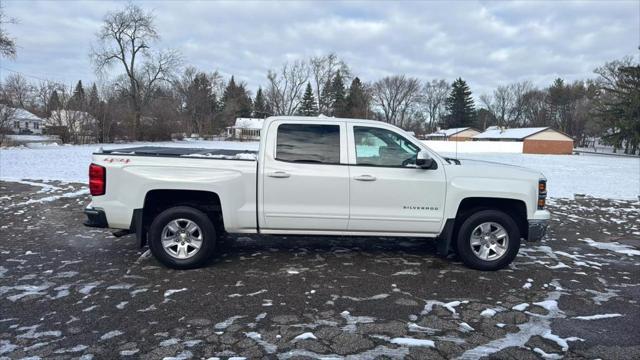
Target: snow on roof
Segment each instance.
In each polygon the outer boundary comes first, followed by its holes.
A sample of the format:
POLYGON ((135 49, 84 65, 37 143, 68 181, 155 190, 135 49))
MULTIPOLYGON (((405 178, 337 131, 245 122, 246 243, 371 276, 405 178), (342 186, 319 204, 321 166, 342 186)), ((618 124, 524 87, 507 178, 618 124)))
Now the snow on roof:
POLYGON ((93 116, 87 112, 74 110, 67 110, 61 109, 63 110, 56 110, 52 111, 52 113, 51 117, 70 118, 80 118, 93 119, 93 116))
POLYGON ((233 127, 233 128, 246 129, 262 129, 263 125, 265 119, 261 118, 237 118, 233 127))
POLYGON ((469 127, 463 127, 459 128, 442 129, 435 132, 427 135, 427 136, 431 136, 436 137, 436 136, 445 137, 449 137, 456 134, 471 128, 469 127))
POLYGON ((517 139, 521 140, 535 134, 543 131, 550 128, 546 127, 518 128, 506 129, 501 129, 496 127, 492 127, 483 132, 472 137, 475 139, 517 139))
POLYGON ((6 107, 10 110, 8 111, 13 111, 13 114, 11 114, 11 120, 36 121, 42 122, 44 120, 43 119, 32 113, 24 109, 20 108, 15 108, 2 106, 1 110, 0 108, 0 113, 4 113, 6 107))

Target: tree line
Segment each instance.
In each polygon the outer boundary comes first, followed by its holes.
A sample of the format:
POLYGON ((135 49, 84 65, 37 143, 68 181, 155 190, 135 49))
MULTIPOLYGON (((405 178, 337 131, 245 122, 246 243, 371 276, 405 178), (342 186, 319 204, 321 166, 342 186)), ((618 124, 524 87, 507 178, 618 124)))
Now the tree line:
MULTIPOLYGON (((226 78, 217 71, 205 71, 188 65, 177 51, 157 48, 159 36, 152 14, 133 4, 128 4, 124 9, 107 14, 90 51, 91 61, 101 81, 85 88, 81 81, 72 86, 44 80, 32 82, 19 74, 10 74, 0 86, 0 103, 23 108, 50 119, 63 110, 89 114, 86 120, 70 125, 68 116, 55 126, 68 132, 63 134, 69 142, 132 140, 164 140, 184 134, 219 135, 239 117, 266 117, 276 115, 330 116, 375 119, 396 125, 420 135, 435 131, 439 128, 472 127, 483 130, 490 126, 509 127, 551 126, 574 138, 578 146, 587 146, 595 137, 625 153, 640 154, 640 66, 630 57, 609 62, 594 70, 595 78, 569 82, 559 78, 541 89, 527 80, 499 86, 491 93, 479 96, 476 102, 466 81, 460 77, 451 82, 444 79, 425 81, 405 75, 392 75, 368 82, 361 80, 355 70, 334 53, 288 62, 267 72, 265 81, 253 94, 246 83, 233 77, 226 78)), ((6 56, 15 56, 15 43, 11 39, 0 43, 10 45, 1 52, 6 56)))

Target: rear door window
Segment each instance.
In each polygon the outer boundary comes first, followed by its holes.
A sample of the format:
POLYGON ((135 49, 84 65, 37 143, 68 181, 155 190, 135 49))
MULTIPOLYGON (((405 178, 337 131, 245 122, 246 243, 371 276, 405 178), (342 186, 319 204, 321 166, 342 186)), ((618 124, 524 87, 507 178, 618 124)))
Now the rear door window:
POLYGON ((340 164, 340 125, 292 124, 281 124, 277 131, 276 160, 305 163, 330 164, 340 164))

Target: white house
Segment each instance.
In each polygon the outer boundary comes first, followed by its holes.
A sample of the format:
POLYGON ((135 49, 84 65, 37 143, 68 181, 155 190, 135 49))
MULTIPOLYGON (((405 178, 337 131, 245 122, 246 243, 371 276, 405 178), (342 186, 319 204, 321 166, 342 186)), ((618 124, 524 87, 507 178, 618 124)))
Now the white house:
POLYGON ((0 107, 0 116, 5 124, 6 127, 16 134, 42 134, 42 130, 44 125, 44 119, 43 119, 28 111, 20 108, 15 108, 4 106, 0 107))
POLYGON ((90 114, 86 112, 73 110, 54 110, 46 121, 47 126, 60 126, 67 127, 70 132, 78 134, 80 133, 84 134, 89 133, 96 122, 96 119, 90 114))
POLYGON ((92 115, 86 112, 73 110, 54 110, 46 121, 46 125, 48 128, 48 132, 53 134, 62 135, 61 133, 57 133, 63 128, 70 138, 64 140, 82 144, 94 142, 95 138, 94 129, 96 125, 97 121, 92 115))
POLYGON ((237 118, 234 125, 226 128, 227 136, 234 139, 247 140, 260 140, 260 132, 262 128, 264 122, 264 118, 237 118))

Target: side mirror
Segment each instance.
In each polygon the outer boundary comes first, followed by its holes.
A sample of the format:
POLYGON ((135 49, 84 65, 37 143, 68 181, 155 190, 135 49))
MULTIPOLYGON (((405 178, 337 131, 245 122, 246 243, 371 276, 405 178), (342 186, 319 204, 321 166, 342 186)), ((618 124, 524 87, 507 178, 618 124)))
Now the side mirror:
POLYGON ((423 169, 432 169, 436 163, 435 162, 431 157, 430 157, 428 152, 424 150, 420 150, 422 151, 419 151, 416 157, 416 166, 423 169))

